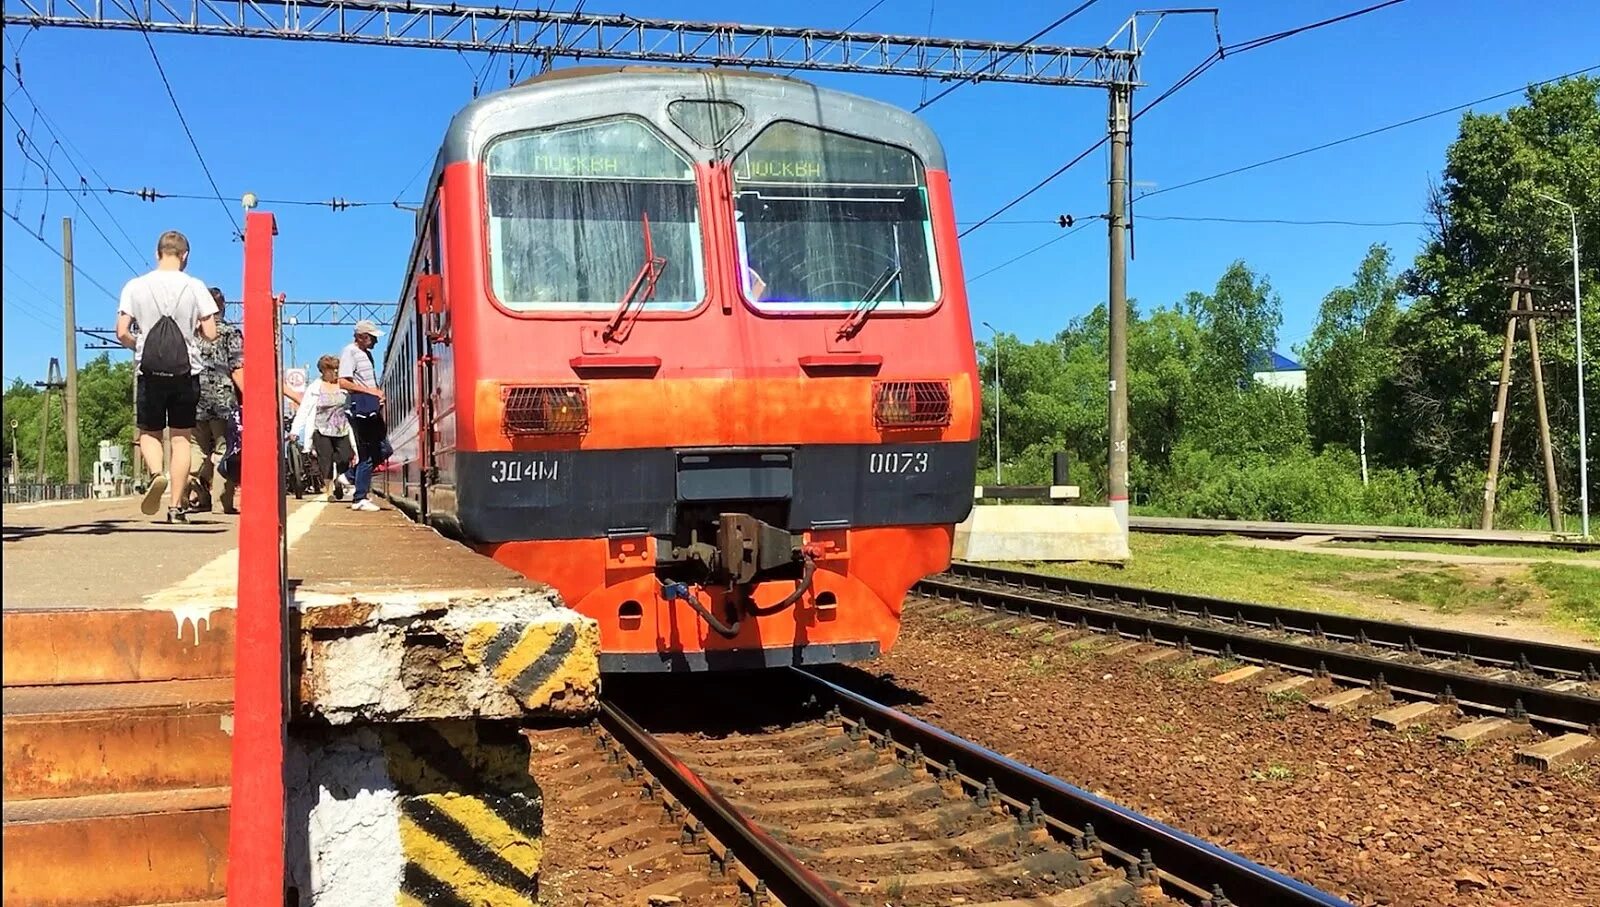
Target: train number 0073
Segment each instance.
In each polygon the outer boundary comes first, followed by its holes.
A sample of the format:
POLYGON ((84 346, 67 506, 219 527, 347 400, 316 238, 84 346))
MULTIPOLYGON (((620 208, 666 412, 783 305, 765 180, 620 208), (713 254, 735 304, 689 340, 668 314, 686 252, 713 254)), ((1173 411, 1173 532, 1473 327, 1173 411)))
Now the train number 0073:
POLYGON ((928 452, 883 451, 870 453, 868 473, 872 475, 888 475, 921 474, 928 472, 929 456, 928 452))

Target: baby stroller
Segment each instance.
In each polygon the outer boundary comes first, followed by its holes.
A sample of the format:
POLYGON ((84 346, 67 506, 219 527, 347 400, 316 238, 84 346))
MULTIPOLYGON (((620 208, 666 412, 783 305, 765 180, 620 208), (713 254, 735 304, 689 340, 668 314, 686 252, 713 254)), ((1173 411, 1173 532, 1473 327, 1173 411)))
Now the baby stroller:
MULTIPOLYGON (((240 407, 235 406, 227 421, 223 456, 216 463, 216 472, 228 481, 237 484, 241 475, 240 464, 241 455, 240 442, 242 431, 242 419, 240 407)), ((202 487, 198 477, 191 475, 187 505, 192 509, 198 509, 199 505, 210 498, 206 490, 202 487)))
POLYGON ((284 416, 285 482, 288 491, 297 499, 303 499, 306 494, 318 494, 322 491, 321 472, 315 452, 302 449, 291 430, 293 416, 284 416))
MULTIPOLYGON (((286 490, 300 500, 308 493, 315 494, 321 490, 320 473, 315 455, 311 452, 303 451, 289 432, 288 417, 284 425, 284 441, 281 449, 284 457, 286 490)), ((217 465, 217 471, 225 478, 236 483, 240 481, 241 465, 242 410, 236 407, 228 420, 224 453, 217 465)), ((191 491, 191 497, 198 493, 198 488, 191 491)))

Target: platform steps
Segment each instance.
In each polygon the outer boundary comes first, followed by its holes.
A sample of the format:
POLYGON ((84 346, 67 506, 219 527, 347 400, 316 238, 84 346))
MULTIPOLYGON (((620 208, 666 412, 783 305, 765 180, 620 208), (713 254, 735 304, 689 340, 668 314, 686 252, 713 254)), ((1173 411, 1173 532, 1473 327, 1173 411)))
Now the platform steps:
POLYGON ((4 613, 4 907, 210 907, 225 904, 229 804, 233 645, 231 612, 179 617, 167 610, 65 610, 4 613))

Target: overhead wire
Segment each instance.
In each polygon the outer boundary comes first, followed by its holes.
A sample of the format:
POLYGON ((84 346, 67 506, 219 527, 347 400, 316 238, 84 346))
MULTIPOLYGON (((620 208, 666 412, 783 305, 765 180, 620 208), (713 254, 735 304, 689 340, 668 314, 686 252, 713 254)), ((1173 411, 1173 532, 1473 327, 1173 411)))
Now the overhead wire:
MULTIPOLYGON (((978 71, 959 78, 951 85, 931 98, 921 102, 912 112, 918 113, 965 85, 981 80, 983 73, 990 70, 1016 55, 1014 51, 997 57, 978 71)), ((1024 40, 1020 44, 1029 45, 1094 5, 1099 0, 1085 0, 1076 7, 1059 17, 1024 40)))
POLYGON ((234 229, 235 238, 243 239, 243 231, 231 205, 223 197, 193 133, 188 124, 181 107, 151 39, 148 29, 142 27, 139 32, 144 38, 156 68, 182 127, 208 181, 212 188, 216 201, 222 206, 234 229))
MULTIPOLYGON (((43 305, 21 297, 14 296, 9 298, 10 303, 16 305, 18 309, 26 314, 32 311, 36 320, 48 327, 60 328, 64 322, 60 311, 52 312, 43 305)), ((12 278, 7 284, 8 288, 18 284, 38 295, 41 299, 49 300, 50 295, 28 280, 9 264, 5 262, 4 269, 12 278)))
POLYGON ((1365 221, 1334 219, 1305 219, 1249 218, 1206 216, 1141 215, 1142 219, 1160 221, 1265 225, 1377 227, 1428 226, 1430 222, 1409 220, 1379 221, 1365 221))
MULTIPOLYGON (((883 4, 887 0, 875 0, 868 8, 858 15, 840 31, 848 32, 883 4)), ((838 43, 838 39, 836 38, 827 42, 817 51, 818 53, 838 43)), ((787 70, 785 74, 790 76, 800 68, 795 66, 787 70)))
POLYGON ((68 192, 79 214, 101 238, 132 274, 136 275, 140 272, 122 253, 104 230, 78 199, 88 193, 87 181, 80 170, 80 191, 76 192, 67 189, 65 178, 61 176, 38 143, 9 108, 5 108, 4 113, 17 125, 19 145, 24 138, 44 160, 42 162, 48 173, 55 176, 62 189, 68 192))
MULTIPOLYGON (((1246 224, 1271 224, 1297 226, 1360 226, 1377 227, 1400 226, 1427 226, 1431 222, 1403 220, 1374 221, 1331 219, 1255 218, 1187 215, 1140 215, 1145 219, 1164 221, 1214 222, 1246 224)), ((99 193, 138 198, 150 202, 168 199, 210 202, 213 196, 201 193, 166 193, 147 188, 137 190, 114 187, 95 188, 91 186, 80 189, 64 187, 13 186, 0 188, 4 192, 33 193, 99 193)), ((288 206, 327 207, 339 210, 368 207, 386 209, 403 206, 397 202, 272 198, 261 198, 261 204, 288 206)), ((1000 219, 989 221, 990 225, 1025 226, 1062 225, 1062 217, 1050 219, 1000 219)), ((1071 216, 1073 222, 1090 217, 1101 219, 1100 215, 1071 216)), ((962 221, 957 226, 968 226, 976 222, 962 221)))
MULTIPOLYGON (((501 50, 498 45, 489 51, 481 69, 475 73, 473 87, 473 96, 477 97, 480 84, 483 84, 493 64, 495 58, 501 50)), ((516 21, 514 15, 507 15, 501 29, 503 34, 509 34, 516 21)), ((522 0, 514 0, 509 12, 513 14, 519 12, 522 0)), ((508 69, 508 77, 510 73, 508 69)))
MULTIPOLYGON (((109 186, 109 182, 52 118, 22 80, 20 59, 15 59, 14 64, 16 71, 8 67, 3 70, 17 82, 16 89, 21 91, 53 139, 61 144, 68 161, 78 173, 81 183, 86 183, 85 171, 94 176, 102 186, 109 186)), ((134 241, 121 221, 98 194, 93 196, 98 207, 105 213, 137 259, 146 263, 150 262, 148 249, 134 241)))
MULTIPOLYGON (((927 23, 925 34, 928 38, 932 38, 932 34, 936 5, 936 0, 929 0, 929 7, 927 23)), ((919 98, 919 102, 924 103, 927 101, 927 82, 928 78, 925 74, 921 80, 921 89, 919 98)))
MULTIPOLYGON (((1131 116, 1130 125, 1198 78, 1213 66, 1228 56, 1260 48, 1290 37, 1378 11, 1405 1, 1401 0, 1385 0, 1376 4, 1338 16, 1230 45, 1221 45, 1191 70, 1131 116)), ((959 234, 963 237, 978 229, 1033 195, 1109 142, 1109 136, 1103 136, 1081 153, 983 219, 959 234)))
POLYGON ((967 279, 966 283, 971 284, 1059 242, 1091 225, 1095 221, 1091 220, 1069 229, 1057 236, 984 271, 973 277, 967 279))
MULTIPOLYGON (((40 233, 31 228, 18 217, 10 212, 0 208, 0 212, 9 218, 58 258, 65 261, 65 255, 40 233)), ((120 301, 120 296, 110 290, 86 272, 75 260, 72 265, 74 271, 92 285, 99 289, 114 301, 120 301)))
POLYGON ((1223 171, 1140 194, 1139 198, 1143 199, 1212 181, 1317 152, 1452 113, 1539 87, 1600 70, 1600 63, 1547 79, 1525 84, 1517 87, 1354 134, 1223 171))
POLYGON ((57 317, 53 322, 42 315, 38 309, 28 307, 23 300, 4 295, 3 300, 5 313, 15 312, 25 316, 46 328, 57 330, 62 328, 61 318, 57 317))

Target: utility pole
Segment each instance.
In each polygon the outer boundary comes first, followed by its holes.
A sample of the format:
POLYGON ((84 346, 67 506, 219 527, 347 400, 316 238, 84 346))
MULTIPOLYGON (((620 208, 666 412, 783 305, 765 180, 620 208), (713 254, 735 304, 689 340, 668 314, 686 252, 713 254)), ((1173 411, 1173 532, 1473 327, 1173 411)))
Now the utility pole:
POLYGON ((1519 266, 1510 285, 1512 293, 1502 354, 1501 379, 1497 394, 1497 405, 1492 421, 1490 458, 1485 487, 1485 500, 1481 529, 1488 530, 1493 528, 1495 498, 1504 426, 1507 416, 1511 361, 1518 318, 1525 319, 1527 323, 1537 419, 1552 532, 1562 532, 1562 516, 1544 388, 1542 364, 1537 335, 1537 320, 1541 317, 1550 317, 1554 312, 1540 310, 1535 306, 1528 270, 1519 266))
POLYGON ((1131 81, 1118 81, 1111 85, 1109 107, 1110 160, 1108 229, 1109 233, 1109 414, 1109 448, 1108 499, 1125 541, 1129 530, 1128 467, 1128 402, 1126 374, 1127 289, 1126 284, 1125 220, 1127 196, 1127 156, 1132 88, 1131 81))
MULTIPOLYGON (((1562 533, 1562 518, 1545 395, 1542 366, 1537 333, 1537 319, 1531 315, 1527 320, 1527 327, 1532 364, 1537 419, 1542 451, 1552 532, 1562 533)), ((1534 309, 1531 289, 1525 289, 1523 295, 1526 310, 1534 309)))
POLYGON ((66 481, 70 484, 77 484, 81 481, 77 381, 74 268, 73 259, 73 225, 70 217, 63 217, 63 262, 64 314, 66 337, 65 364, 65 402, 64 413, 67 453, 66 481))
POLYGON ((1001 373, 999 341, 998 331, 986 321, 981 324, 990 330, 994 337, 994 346, 993 350, 994 362, 995 412, 994 416, 995 436, 995 465, 996 485, 1002 485, 1001 464, 1001 373))
POLYGON ((43 486, 46 480, 46 464, 47 444, 51 404, 51 392, 58 389, 64 389, 65 385, 62 379, 59 360, 53 357, 49 360, 46 381, 35 383, 43 389, 41 415, 41 424, 36 472, 36 484, 43 486))
POLYGON ((1500 377, 1497 389, 1496 407, 1492 417, 1489 461, 1485 484, 1484 503, 1480 528, 1487 531, 1493 528, 1497 482, 1503 433, 1511 374, 1511 360, 1520 296, 1520 284, 1526 280, 1526 272, 1519 267, 1511 292, 1511 312, 1507 319, 1503 343, 1500 377))

